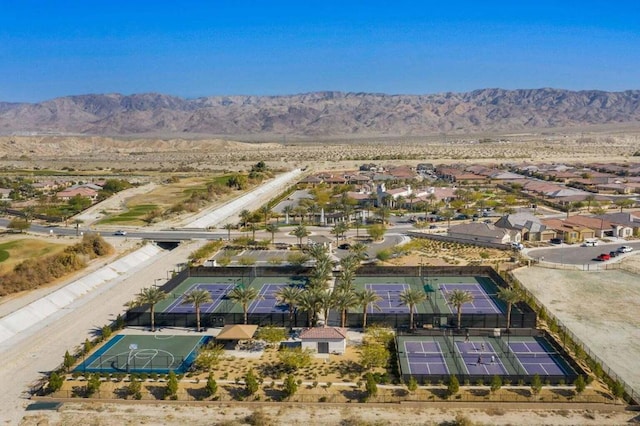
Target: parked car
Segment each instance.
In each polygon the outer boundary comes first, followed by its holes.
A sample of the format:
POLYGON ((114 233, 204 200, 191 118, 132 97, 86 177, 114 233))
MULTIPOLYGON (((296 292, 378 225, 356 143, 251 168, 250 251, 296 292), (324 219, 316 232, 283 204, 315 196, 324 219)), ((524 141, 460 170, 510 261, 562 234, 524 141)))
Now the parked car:
POLYGON ((596 241, 586 241, 582 243, 583 248, 584 247, 593 247, 598 245, 598 242, 596 241))
POLYGON ((556 245, 562 244, 562 239, 558 238, 552 238, 551 240, 550 238, 550 243, 556 245))
POLYGON ((621 254, 616 251, 611 251, 609 254, 611 258, 616 257, 620 255, 621 254))
POLYGON ((123 230, 118 230, 113 234, 116 236, 126 236, 127 234, 127 232, 123 230))
POLYGON ((351 247, 352 246, 348 243, 343 243, 338 246, 338 249, 345 250, 349 250, 351 247))
POLYGON ((633 249, 632 247, 628 246, 622 246, 616 250, 620 253, 627 253, 632 251, 633 249))
POLYGON ((601 253, 603 254, 598 255, 596 259, 597 260, 601 261, 605 261, 610 260, 611 256, 610 255, 606 253, 601 253))

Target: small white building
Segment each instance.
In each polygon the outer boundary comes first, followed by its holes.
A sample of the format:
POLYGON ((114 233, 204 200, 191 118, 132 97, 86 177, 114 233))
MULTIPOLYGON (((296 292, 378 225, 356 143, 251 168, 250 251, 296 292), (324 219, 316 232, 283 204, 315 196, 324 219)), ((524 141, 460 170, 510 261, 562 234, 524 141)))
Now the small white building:
POLYGON ((299 336, 301 343, 302 350, 308 349, 320 354, 330 354, 328 353, 343 354, 346 350, 346 339, 347 333, 346 329, 338 327, 317 327, 313 328, 309 328, 302 331, 299 336))

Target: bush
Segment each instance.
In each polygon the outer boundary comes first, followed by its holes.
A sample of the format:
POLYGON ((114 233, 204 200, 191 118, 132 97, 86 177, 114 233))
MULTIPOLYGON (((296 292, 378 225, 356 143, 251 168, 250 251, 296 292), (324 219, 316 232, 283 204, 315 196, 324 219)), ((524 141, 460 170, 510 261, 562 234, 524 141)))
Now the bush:
POLYGON ((249 370, 245 376, 244 380, 245 382, 245 388, 247 392, 248 395, 253 395, 257 392, 259 388, 259 384, 257 379, 255 375, 252 370, 249 370))
POLYGON ((496 375, 494 375, 491 381, 490 388, 491 392, 493 393, 499 390, 502 386, 502 381, 500 377, 496 375))
POLYGON ((130 396, 134 397, 134 399, 141 399, 141 390, 142 386, 140 381, 134 378, 131 378, 131 380, 129 384, 126 388, 127 394, 130 396))
POLYGON ((178 385, 178 380, 176 374, 172 371, 170 371, 168 377, 167 386, 166 384, 165 392, 165 396, 164 394, 165 399, 169 398, 173 399, 177 397, 178 385))
POLYGON ((533 395, 538 395, 540 392, 542 388, 542 381, 539 375, 535 374, 532 379, 531 384, 531 391, 533 395))
POLYGON ((205 388, 208 397, 214 396, 217 392, 218 387, 217 384, 216 380, 214 378, 212 373, 209 373, 209 374, 205 388))
POLYGON ((368 397, 374 397, 377 395, 378 391, 377 385, 374 377, 371 373, 367 373, 365 376, 365 389, 368 397))
POLYGON ((447 389, 449 397, 450 396, 454 395, 459 392, 459 382, 456 376, 455 375, 451 375, 449 381, 447 389))
POLYGON ((414 392, 416 391, 418 387, 418 383, 416 379, 412 376, 411 375, 407 383, 407 388, 410 392, 414 392))
POLYGON ((286 397, 290 397, 296 393, 298 389, 298 385, 296 380, 294 376, 290 374, 286 378, 284 382, 284 390, 286 397))
POLYGON ((582 393, 586 388, 586 383, 582 375, 579 375, 575 381, 574 380, 575 391, 578 395, 582 393))
POLYGON ((87 396, 90 396, 96 393, 99 389, 101 385, 101 381, 100 376, 99 374, 92 374, 89 378, 86 386, 87 396))
POLYGON ((62 386, 64 382, 64 378, 56 372, 54 372, 50 374, 47 390, 49 393, 53 393, 59 390, 62 386))

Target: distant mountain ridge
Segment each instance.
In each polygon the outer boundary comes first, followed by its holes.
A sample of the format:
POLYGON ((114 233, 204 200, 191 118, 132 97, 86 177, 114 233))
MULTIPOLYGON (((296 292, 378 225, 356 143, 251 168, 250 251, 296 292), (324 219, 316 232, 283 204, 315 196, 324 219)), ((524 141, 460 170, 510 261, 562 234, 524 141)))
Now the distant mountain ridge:
POLYGON ((0 102, 0 134, 28 132, 77 133, 91 135, 130 135, 148 133, 235 135, 288 135, 304 137, 375 136, 423 135, 443 132, 456 133, 487 131, 501 132, 601 124, 640 122, 640 91, 609 92, 592 90, 578 91, 544 88, 523 90, 483 89, 465 93, 446 93, 426 95, 396 95, 326 91, 284 96, 218 96, 189 99, 154 93, 128 95, 112 94, 93 94, 63 97, 37 103, 18 103, 0 102))

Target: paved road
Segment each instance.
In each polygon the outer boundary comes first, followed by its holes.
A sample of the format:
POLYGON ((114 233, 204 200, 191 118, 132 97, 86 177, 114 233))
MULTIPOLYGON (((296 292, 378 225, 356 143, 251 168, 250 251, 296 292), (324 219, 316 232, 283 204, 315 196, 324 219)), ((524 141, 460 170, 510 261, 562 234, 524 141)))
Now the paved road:
MULTIPOLYGON (((633 247, 634 251, 640 251, 640 242, 631 242, 619 241, 610 243, 600 243, 595 247, 583 247, 578 244, 569 245, 565 244, 546 248, 532 249, 525 250, 525 254, 529 257, 535 260, 544 260, 545 262, 575 265, 581 265, 602 264, 602 262, 595 259, 599 254, 617 250, 620 246, 625 245, 633 247)), ((621 258, 616 257, 603 263, 616 262, 621 258)), ((621 257, 629 255, 624 253, 621 257)))

